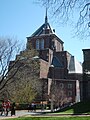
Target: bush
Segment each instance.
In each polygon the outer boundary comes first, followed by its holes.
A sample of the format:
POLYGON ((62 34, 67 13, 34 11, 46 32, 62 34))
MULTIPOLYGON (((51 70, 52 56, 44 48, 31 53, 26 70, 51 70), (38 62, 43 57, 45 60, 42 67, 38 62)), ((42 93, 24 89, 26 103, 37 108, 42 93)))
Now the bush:
POLYGON ((16 109, 19 110, 28 110, 28 104, 25 103, 21 104, 16 103, 16 109))

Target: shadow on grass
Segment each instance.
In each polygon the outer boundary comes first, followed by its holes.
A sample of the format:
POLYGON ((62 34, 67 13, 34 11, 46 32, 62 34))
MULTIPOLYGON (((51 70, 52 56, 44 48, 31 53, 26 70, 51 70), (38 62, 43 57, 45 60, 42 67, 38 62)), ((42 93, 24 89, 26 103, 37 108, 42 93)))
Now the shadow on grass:
POLYGON ((58 112, 62 112, 66 114, 66 113, 70 113, 71 110, 71 114, 90 114, 90 100, 88 100, 86 101, 80 102, 73 105, 69 107, 64 108, 61 110, 56 111, 58 112))
POLYGON ((86 114, 90 113, 90 100, 86 101, 85 101, 75 104, 76 105, 72 106, 73 108, 74 114, 79 114, 88 113, 86 114))

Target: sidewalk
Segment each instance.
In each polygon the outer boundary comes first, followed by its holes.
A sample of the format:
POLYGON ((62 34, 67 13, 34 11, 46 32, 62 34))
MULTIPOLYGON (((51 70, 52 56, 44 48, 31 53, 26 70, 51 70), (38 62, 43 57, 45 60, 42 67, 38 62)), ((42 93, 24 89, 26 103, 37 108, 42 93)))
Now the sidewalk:
POLYGON ((53 116, 51 117, 56 116, 64 117, 62 116, 67 117, 68 116, 69 117, 73 116, 74 117, 78 116, 79 117, 83 116, 81 117, 86 116, 90 116, 90 114, 80 114, 82 115, 76 114, 78 115, 70 114, 59 114, 53 113, 55 114, 51 113, 50 112, 49 114, 50 110, 49 111, 43 110, 44 111, 38 110, 35 112, 28 112, 28 110, 18 110, 20 111, 16 111, 16 116, 11 116, 10 111, 8 116, 6 116, 2 115, 4 116, 0 116, 0 120, 5 119, 11 118, 15 118, 25 116, 40 116, 38 117, 45 116, 50 116, 48 117, 53 116), (44 114, 44 112, 49 112, 46 114, 44 114))
MULTIPOLYGON (((28 116, 35 115, 39 115, 43 113, 44 112, 46 111, 42 110, 44 111, 38 110, 35 112, 28 112, 28 110, 18 110, 17 112, 16 110, 16 115, 15 116, 11 116, 10 112, 11 113, 10 111, 8 115, 9 116, 3 116, 5 115, 0 116, 0 120, 3 119, 11 118, 15 118, 23 116, 28 116)), ((49 111, 48 110, 48 112, 49 112, 49 111)))

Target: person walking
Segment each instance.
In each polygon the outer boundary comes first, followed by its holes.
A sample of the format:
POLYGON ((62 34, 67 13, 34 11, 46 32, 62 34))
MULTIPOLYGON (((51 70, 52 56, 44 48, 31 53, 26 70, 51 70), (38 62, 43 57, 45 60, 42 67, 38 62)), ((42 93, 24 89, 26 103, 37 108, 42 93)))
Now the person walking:
POLYGON ((16 111, 16 106, 15 101, 13 104, 12 102, 11 109, 11 116, 16 115, 15 109, 16 111))
POLYGON ((4 113, 5 116, 6 112, 6 104, 4 100, 2 100, 2 104, 1 113, 1 117, 4 113))
POLYGON ((10 110, 11 105, 9 100, 7 100, 6 103, 6 116, 8 116, 8 113, 10 110))
POLYGON ((31 104, 29 102, 28 107, 28 112, 32 111, 31 110, 31 104))

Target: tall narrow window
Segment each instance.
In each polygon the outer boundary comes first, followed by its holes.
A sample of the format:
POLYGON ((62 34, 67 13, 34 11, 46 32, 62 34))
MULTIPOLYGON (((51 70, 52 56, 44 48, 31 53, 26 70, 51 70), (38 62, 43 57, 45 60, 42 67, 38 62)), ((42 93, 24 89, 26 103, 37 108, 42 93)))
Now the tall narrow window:
POLYGON ((36 42, 36 49, 39 50, 39 39, 37 39, 36 42))
POLYGON ((39 40, 41 39, 37 39, 36 42, 36 48, 37 50, 42 49, 44 49, 44 39, 39 40))
POLYGON ((40 42, 40 49, 44 49, 44 39, 41 39, 40 42))

